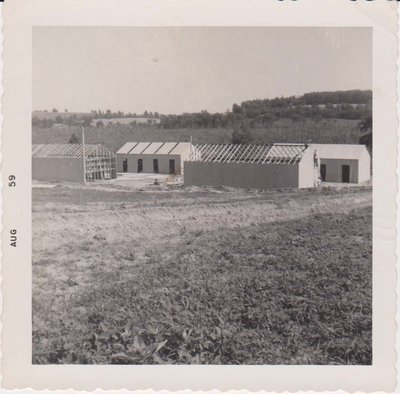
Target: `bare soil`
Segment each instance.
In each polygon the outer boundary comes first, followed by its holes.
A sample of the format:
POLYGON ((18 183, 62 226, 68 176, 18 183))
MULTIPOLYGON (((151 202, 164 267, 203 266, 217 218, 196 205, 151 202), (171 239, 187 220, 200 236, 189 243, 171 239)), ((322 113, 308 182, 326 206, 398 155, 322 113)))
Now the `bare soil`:
POLYGON ((187 188, 161 177, 161 186, 152 185, 152 180, 143 178, 141 182, 111 182, 86 186, 70 184, 35 184, 33 190, 33 363, 111 363, 134 364, 175 363, 229 364, 368 364, 372 362, 371 337, 371 314, 372 196, 370 188, 262 191, 250 191, 225 188, 187 188))

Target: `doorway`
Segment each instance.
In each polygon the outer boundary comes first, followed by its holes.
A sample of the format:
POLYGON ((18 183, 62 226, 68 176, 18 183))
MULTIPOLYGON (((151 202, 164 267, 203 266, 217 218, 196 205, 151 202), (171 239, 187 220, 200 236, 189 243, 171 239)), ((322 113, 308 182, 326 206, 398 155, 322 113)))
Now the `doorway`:
POLYGON ((153 159, 153 171, 154 173, 158 173, 159 171, 158 163, 158 159, 153 159))
POLYGON ((138 165, 137 172, 140 173, 143 171, 143 159, 138 159, 137 164, 138 165))
POLYGON ((174 174, 175 172, 175 161, 174 159, 170 159, 169 162, 169 172, 170 174, 174 174))
POLYGON ((342 182, 345 183, 350 183, 350 165, 342 165, 342 182))
POLYGON ((326 180, 326 164, 321 164, 320 167, 320 175, 321 181, 325 182, 326 180))
POLYGON ((128 165, 127 158, 123 158, 122 162, 123 166, 123 172, 127 172, 128 170, 128 165))

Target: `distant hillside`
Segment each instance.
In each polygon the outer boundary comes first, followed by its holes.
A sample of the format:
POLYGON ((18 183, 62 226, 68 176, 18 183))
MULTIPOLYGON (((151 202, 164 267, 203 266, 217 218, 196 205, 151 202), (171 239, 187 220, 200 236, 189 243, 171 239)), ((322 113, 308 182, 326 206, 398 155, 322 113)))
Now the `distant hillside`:
POLYGON ((75 118, 80 119, 91 115, 90 113, 78 112, 59 112, 37 111, 33 111, 32 114, 32 118, 36 118, 40 120, 45 119, 55 120, 58 117, 65 119, 73 117, 77 117, 75 118))
POLYGON ((299 97, 282 97, 271 99, 261 99, 245 101, 240 104, 233 104, 231 112, 210 114, 206 110, 198 113, 175 115, 161 115, 161 125, 165 128, 201 128, 232 127, 240 125, 244 125, 251 128, 267 126, 278 119, 287 118, 298 120, 309 118, 316 120, 325 119, 363 119, 372 113, 372 91, 351 90, 353 91, 321 92, 312 92, 299 97))
POLYGON ((350 90, 348 91, 335 91, 315 92, 307 93, 302 96, 295 98, 296 104, 307 104, 311 105, 316 104, 371 104, 372 100, 372 90, 350 90))
POLYGON ((95 110, 89 113, 73 112, 58 112, 55 108, 51 112, 37 111, 32 112, 32 124, 41 127, 49 127, 55 123, 67 124, 71 126, 81 124, 90 125, 114 123, 158 124, 160 128, 174 129, 179 128, 222 128, 243 125, 250 127, 264 127, 278 119, 285 118, 290 118, 294 120, 299 120, 310 118, 318 120, 323 119, 364 119, 372 114, 372 90, 351 90, 349 91, 319 92, 308 93, 301 96, 281 97, 270 99, 260 99, 245 101, 240 104, 233 104, 232 110, 224 113, 210 113, 206 111, 195 113, 185 113, 177 115, 153 113, 145 111, 142 115, 129 113, 95 110))
POLYGON ((363 132, 367 134, 367 142, 361 141, 372 147, 372 91, 351 90, 353 91, 319 92, 311 92, 298 97, 284 97, 269 99, 244 101, 240 105, 234 104, 231 111, 224 113, 209 113, 205 111, 198 113, 174 115, 164 115, 145 111, 143 115, 125 114, 123 112, 99 111, 94 110, 90 113, 48 112, 37 111, 32 114, 33 142, 38 143, 68 142, 73 133, 80 138, 80 126, 84 125, 86 129, 87 142, 101 142, 114 151, 128 141, 189 141, 192 136, 193 143, 247 143, 302 142, 310 140, 316 143, 359 143, 361 135, 360 127, 364 124, 363 132))
MULTIPOLYGON (((249 130, 251 143, 260 144, 270 144, 276 142, 303 142, 311 140, 316 143, 358 143, 360 136, 358 121, 352 120, 335 119, 294 121, 290 119, 279 119, 266 128, 255 128, 249 130)), ((125 142, 134 141, 148 141, 152 142, 161 141, 188 141, 192 138, 193 143, 231 143, 234 130, 230 128, 201 128, 191 129, 187 128, 171 129, 163 129, 151 127, 136 128, 131 126, 122 126, 94 127, 90 126, 85 128, 86 143, 102 143, 114 152, 120 148, 125 142)), ((73 133, 80 139, 81 133, 80 126, 55 125, 49 128, 33 127, 32 136, 33 143, 67 143, 73 133)))
POLYGON ((150 125, 160 124, 161 120, 156 118, 140 117, 125 117, 121 118, 120 117, 116 118, 96 118, 91 121, 92 126, 100 127, 110 125, 133 125, 133 126, 141 124, 150 125))

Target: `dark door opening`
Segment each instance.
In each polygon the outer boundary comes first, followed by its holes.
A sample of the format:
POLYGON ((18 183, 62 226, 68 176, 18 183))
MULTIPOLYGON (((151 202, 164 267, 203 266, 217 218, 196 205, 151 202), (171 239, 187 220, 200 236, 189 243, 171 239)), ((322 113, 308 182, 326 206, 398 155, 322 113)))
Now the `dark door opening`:
POLYGON ((137 163, 138 167, 137 172, 140 173, 143 171, 143 159, 138 159, 137 163))
POLYGON ((175 161, 174 159, 170 159, 169 162, 169 172, 170 174, 174 174, 175 172, 175 161))
POLYGON ((154 173, 158 173, 159 171, 158 163, 158 159, 153 159, 153 169, 154 173))
POLYGON ((321 164, 320 167, 320 175, 321 181, 326 181, 326 164, 321 164))
POLYGON ((127 158, 123 158, 122 165, 123 163, 123 172, 127 172, 128 170, 128 165, 127 158))
POLYGON ((350 183, 350 165, 342 165, 342 182, 345 183, 350 183))

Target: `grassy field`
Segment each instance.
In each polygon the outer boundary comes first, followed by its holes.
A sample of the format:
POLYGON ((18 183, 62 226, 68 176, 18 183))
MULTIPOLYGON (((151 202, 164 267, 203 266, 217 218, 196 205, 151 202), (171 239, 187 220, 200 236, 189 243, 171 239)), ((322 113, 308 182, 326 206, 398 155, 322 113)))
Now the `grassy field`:
POLYGON ((86 186, 67 184, 33 185, 33 363, 199 364, 372 364, 371 328, 372 259, 371 192, 370 188, 334 190, 272 191, 268 192, 227 189, 184 188, 180 186, 152 186, 146 180, 134 188, 128 182, 86 186))
MULTIPOLYGON (((267 128, 250 130, 255 142, 259 144, 270 144, 278 142, 305 142, 310 139, 315 143, 359 143, 360 133, 357 120, 332 119, 317 120, 306 119, 302 121, 293 121, 289 119, 281 119, 274 122, 267 128)), ((114 152, 120 148, 127 141, 148 141, 152 142, 163 141, 189 141, 192 136, 193 143, 231 143, 233 130, 229 128, 207 129, 161 129, 153 127, 146 127, 136 128, 129 126, 112 127, 108 126, 102 128, 86 127, 86 143, 102 143, 114 152)), ((50 128, 33 127, 32 136, 33 143, 68 143, 73 132, 79 137, 81 133, 79 126, 54 125, 50 128)))

